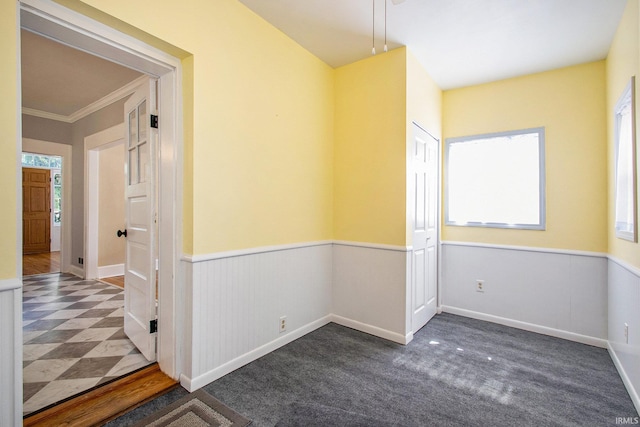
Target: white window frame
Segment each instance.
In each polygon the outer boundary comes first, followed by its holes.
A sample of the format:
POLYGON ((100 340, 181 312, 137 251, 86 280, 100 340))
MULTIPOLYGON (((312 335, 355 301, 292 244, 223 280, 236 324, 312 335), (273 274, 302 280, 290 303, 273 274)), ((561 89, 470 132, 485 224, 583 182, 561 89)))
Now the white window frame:
POLYGON ((614 121, 615 131, 614 135, 615 155, 615 196, 614 225, 616 237, 633 242, 637 242, 638 228, 637 219, 637 176, 636 155, 635 94, 635 77, 632 77, 616 104, 614 111, 614 121), (627 113, 630 117, 630 122, 625 125, 631 127, 625 130, 625 134, 630 136, 630 143, 623 146, 625 158, 621 159, 621 145, 620 141, 622 118, 627 113), (620 190, 619 182, 625 178, 630 181, 626 187, 626 192, 620 190), (628 162, 626 173, 623 177, 620 168, 621 162, 628 162), (619 220, 620 216, 625 216, 626 220, 619 220), (623 208, 626 212, 624 214, 620 212, 623 208))
POLYGON ((546 188, 545 177, 545 131, 544 127, 534 128, 493 133, 451 138, 446 139, 445 144, 445 225, 452 226, 480 227, 533 230, 546 230, 546 196, 545 192, 546 188), (499 222, 484 222, 480 221, 458 222, 450 220, 449 209, 450 190, 449 181, 449 170, 450 172, 449 155, 450 147, 454 144, 469 142, 499 137, 506 137, 534 133, 538 133, 539 181, 539 199, 538 203, 539 213, 539 223, 535 224, 526 224, 499 222))

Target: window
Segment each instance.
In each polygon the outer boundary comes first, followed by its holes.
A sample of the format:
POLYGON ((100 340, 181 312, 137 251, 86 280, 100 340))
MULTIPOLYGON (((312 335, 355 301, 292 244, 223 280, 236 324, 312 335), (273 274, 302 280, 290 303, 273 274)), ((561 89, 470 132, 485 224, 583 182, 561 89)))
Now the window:
POLYGON ((615 213, 615 231, 617 237, 634 242, 637 240, 637 225, 635 221, 637 204, 636 198, 635 141, 635 112, 634 104, 635 80, 633 77, 615 106, 615 213))
POLYGON ((53 222, 54 226, 61 226, 61 217, 62 195, 62 178, 60 170, 54 170, 53 173, 53 222))
POLYGON ((450 225, 545 230, 544 132, 544 128, 532 129, 447 139, 445 149, 446 174, 445 179, 445 224, 450 225))

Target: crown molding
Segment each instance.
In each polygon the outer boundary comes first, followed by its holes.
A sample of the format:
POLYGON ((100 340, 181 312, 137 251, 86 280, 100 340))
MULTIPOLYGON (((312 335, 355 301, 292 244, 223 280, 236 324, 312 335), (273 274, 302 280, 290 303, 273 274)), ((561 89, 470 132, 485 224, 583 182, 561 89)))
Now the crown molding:
POLYGON ((39 110, 29 108, 25 107, 22 107, 22 114, 43 118, 68 123, 72 123, 69 116, 65 116, 57 114, 39 110))
POLYGON ((28 115, 68 123, 73 123, 105 107, 130 95, 149 77, 143 75, 113 92, 81 109, 67 116, 57 114, 39 110, 23 107, 22 109, 22 113, 28 115))

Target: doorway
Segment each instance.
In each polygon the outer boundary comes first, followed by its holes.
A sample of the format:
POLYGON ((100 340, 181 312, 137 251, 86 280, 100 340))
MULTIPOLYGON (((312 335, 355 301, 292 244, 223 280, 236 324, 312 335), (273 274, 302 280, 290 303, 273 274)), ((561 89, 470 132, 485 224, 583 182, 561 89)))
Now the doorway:
MULTIPOLYGON (((49 254, 27 255, 23 257, 23 271, 25 275, 53 272, 70 272, 71 236, 71 216, 67 213, 71 212, 71 190, 72 176, 71 159, 72 147, 68 145, 46 141, 24 138, 22 142, 23 153, 30 153, 48 157, 50 159, 60 159, 53 162, 53 165, 49 164, 49 169, 52 170, 51 177, 51 195, 57 199, 51 201, 52 214, 50 226, 51 232, 51 246, 49 254)), ((30 166, 36 165, 33 158, 25 162, 30 166)), ((38 165, 43 166, 42 158, 38 165)))
POLYGON ((125 246, 122 234, 118 235, 118 231, 124 230, 124 221, 125 217, 124 206, 124 173, 125 161, 124 140, 125 128, 123 123, 85 137, 84 146, 85 170, 85 205, 84 216, 85 222, 84 251, 85 279, 100 279, 124 275, 124 268, 125 246))
POLYGON ((178 249, 181 244, 181 229, 177 226, 180 222, 181 208, 181 197, 179 184, 181 175, 180 157, 181 153, 182 115, 179 108, 181 96, 181 64, 179 60, 117 31, 55 3, 43 0, 22 0, 20 4, 21 12, 20 17, 21 27, 71 46, 142 72, 158 79, 159 90, 162 95, 159 101, 160 131, 158 142, 163 160, 159 166, 157 179, 160 189, 158 203, 158 256, 159 260, 158 279, 158 360, 161 370, 176 380, 180 373, 177 365, 176 312, 176 283, 178 259, 178 249))
POLYGON ((59 218, 59 210, 57 216, 53 210, 53 205, 60 204, 60 200, 53 201, 55 192, 61 192, 61 186, 54 190, 53 185, 54 176, 61 184, 61 175, 59 171, 53 171, 48 168, 38 168, 25 166, 25 159, 41 158, 37 155, 23 153, 22 182, 23 206, 22 212, 23 222, 23 242, 22 246, 23 258, 23 276, 59 272, 59 228, 53 224, 54 220, 59 218), (58 232, 55 237, 56 228, 58 232))
POLYGON ((47 168, 23 167, 22 166, 23 222, 23 255, 34 255, 47 253, 51 252, 51 222, 52 218, 51 187, 51 170, 47 168))

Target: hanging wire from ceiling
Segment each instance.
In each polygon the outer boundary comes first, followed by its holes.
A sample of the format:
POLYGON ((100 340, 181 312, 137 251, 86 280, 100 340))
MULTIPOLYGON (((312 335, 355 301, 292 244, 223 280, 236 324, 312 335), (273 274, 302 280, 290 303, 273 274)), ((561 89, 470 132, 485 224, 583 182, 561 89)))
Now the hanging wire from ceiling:
MULTIPOLYGON (((375 4, 376 0, 372 0, 372 55, 376 55, 375 42, 375 4)), ((383 47, 384 52, 388 52, 387 37, 387 0, 384 0, 384 49, 383 47)), ((405 0, 398 0, 398 4, 399 3, 405 0)))
POLYGON ((372 0, 372 55, 376 55, 375 44, 375 0, 372 0))
POLYGON ((384 52, 386 52, 388 51, 387 42, 387 0, 384 0, 384 6, 385 4, 384 11, 384 52))

